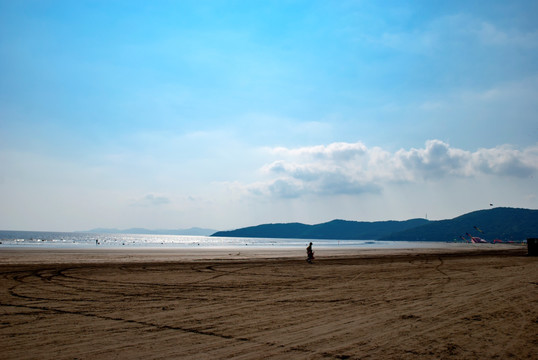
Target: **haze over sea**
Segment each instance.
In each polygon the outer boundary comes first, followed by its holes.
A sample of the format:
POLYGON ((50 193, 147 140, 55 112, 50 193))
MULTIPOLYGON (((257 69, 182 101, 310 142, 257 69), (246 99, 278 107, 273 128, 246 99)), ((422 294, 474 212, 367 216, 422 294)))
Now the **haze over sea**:
POLYGON ((291 249, 304 248, 311 240, 317 248, 389 248, 393 249, 402 248, 435 248, 447 243, 429 242, 387 241, 367 240, 296 239, 220 237, 200 236, 172 235, 128 234, 109 234, 74 232, 43 232, 21 231, 0 231, 0 249, 4 247, 55 249, 138 248, 215 249, 236 249, 240 248, 277 249, 287 248, 291 249))

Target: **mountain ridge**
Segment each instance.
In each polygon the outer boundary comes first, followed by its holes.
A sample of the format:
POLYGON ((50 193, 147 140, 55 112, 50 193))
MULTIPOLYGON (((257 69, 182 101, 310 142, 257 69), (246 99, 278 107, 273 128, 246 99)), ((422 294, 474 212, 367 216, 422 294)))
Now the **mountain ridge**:
POLYGON ((256 237, 279 238, 329 239, 342 240, 365 239, 374 239, 380 236, 387 236, 394 232, 404 230, 424 224, 429 221, 425 219, 413 219, 402 221, 396 221, 392 220, 375 222, 364 222, 336 219, 325 223, 310 225, 299 223, 282 223, 264 224, 227 231, 219 231, 210 236, 223 237, 256 237))
POLYGON ((299 223, 286 223, 264 224, 225 231, 219 231, 211 235, 221 237, 249 237, 321 239, 348 240, 434 241, 463 241, 462 236, 468 241, 469 236, 482 237, 490 241, 497 239, 505 241, 520 241, 530 237, 538 237, 538 210, 516 208, 498 207, 498 208, 479 210, 464 214, 452 219, 441 220, 413 219, 401 221, 390 220, 386 221, 365 222, 336 219, 328 222, 311 225, 299 223))
POLYGON ((491 242, 497 239, 505 241, 520 241, 530 237, 538 237, 538 210, 516 208, 498 207, 498 208, 479 210, 458 216, 452 219, 432 221, 422 226, 386 236, 379 240, 429 241, 440 241, 461 240, 460 235, 469 240, 469 235, 483 238, 491 242))

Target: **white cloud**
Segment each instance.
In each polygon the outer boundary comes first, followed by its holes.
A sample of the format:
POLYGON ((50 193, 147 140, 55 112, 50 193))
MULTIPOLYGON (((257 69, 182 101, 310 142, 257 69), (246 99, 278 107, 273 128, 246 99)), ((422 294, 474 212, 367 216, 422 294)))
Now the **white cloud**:
POLYGON ((522 151, 517 150, 505 145, 491 149, 480 149, 476 152, 472 154, 471 162, 475 168, 486 174, 491 174, 504 176, 525 177, 530 176, 538 170, 538 146, 530 147, 522 151))
POLYGON ((159 195, 152 194, 148 194, 140 198, 134 200, 131 204, 131 206, 140 207, 150 207, 166 205, 171 203, 170 199, 167 197, 159 195))
POLYGON ((338 143, 333 143, 326 146, 322 145, 307 147, 303 147, 295 149, 290 149, 282 147, 275 148, 273 152, 278 155, 289 156, 305 156, 317 158, 333 159, 348 160, 354 157, 363 155, 366 151, 366 146, 361 143, 352 143, 336 142, 338 143))
POLYGON ((271 150, 272 155, 281 157, 261 168, 269 180, 249 185, 249 189, 252 194, 273 196, 287 198, 294 198, 306 195, 326 195, 376 193, 382 191, 383 187, 391 183, 419 183, 435 181, 452 177, 467 178, 485 175, 522 178, 528 177, 538 171, 538 145, 519 150, 507 145, 486 149, 479 149, 473 152, 455 148, 440 140, 428 140, 423 148, 401 149, 392 153, 377 147, 367 148, 363 143, 339 143, 297 148, 276 148, 271 150))
POLYGON ((502 28, 479 17, 476 17, 463 13, 443 16, 436 18, 420 27, 414 29, 403 31, 384 32, 374 36, 363 36, 363 38, 372 43, 401 52, 428 55, 433 55, 440 51, 457 48, 463 45, 472 46, 481 45, 491 47, 501 47, 525 49, 533 49, 538 47, 538 31, 524 31, 513 28, 502 28))
POLYGON ((394 161, 399 164, 398 169, 399 170, 407 173, 406 179, 410 180, 422 178, 440 177, 448 175, 466 175, 469 171, 467 164, 470 153, 459 149, 453 149, 447 144, 439 140, 431 140, 426 142, 425 148, 421 149, 399 150, 394 155, 394 161))
POLYGON ((523 32, 515 30, 503 30, 488 22, 482 21, 475 25, 472 31, 483 43, 502 46, 516 46, 526 48, 533 48, 538 47, 538 31, 527 32, 523 32))

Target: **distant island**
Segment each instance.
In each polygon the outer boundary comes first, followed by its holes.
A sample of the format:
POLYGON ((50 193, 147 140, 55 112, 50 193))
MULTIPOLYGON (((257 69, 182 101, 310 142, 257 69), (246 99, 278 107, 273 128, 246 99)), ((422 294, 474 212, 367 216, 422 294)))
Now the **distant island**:
POLYGON ((380 240, 403 241, 468 241, 471 236, 485 239, 490 242, 495 240, 508 241, 521 241, 531 237, 538 237, 538 210, 499 207, 491 209, 471 212, 452 219, 446 220, 431 221, 426 219, 414 219, 403 221, 385 221, 369 222, 338 220, 312 225, 297 223, 288 223, 266 224, 242 228, 236 230, 215 232, 210 236, 221 237, 286 238, 350 240, 380 240))
POLYGON ((97 228, 83 232, 95 233, 110 234, 142 234, 149 235, 147 234, 160 235, 170 235, 205 236, 209 236, 217 231, 213 229, 207 229, 194 227, 187 229, 159 229, 155 230, 142 228, 118 229, 110 228, 97 228))

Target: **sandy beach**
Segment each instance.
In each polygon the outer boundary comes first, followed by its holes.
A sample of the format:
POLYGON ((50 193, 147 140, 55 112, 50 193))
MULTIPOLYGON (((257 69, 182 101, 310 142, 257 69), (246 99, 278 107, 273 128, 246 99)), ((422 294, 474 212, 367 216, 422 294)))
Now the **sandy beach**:
POLYGON ((314 265, 307 264, 301 251, 235 251, 223 250, 201 251, 139 250, 52 250, 0 249, 0 327, 1 359, 328 359, 536 359, 538 352, 538 258, 526 256, 525 246, 498 246, 464 246, 451 248, 354 251, 317 250, 314 265))

